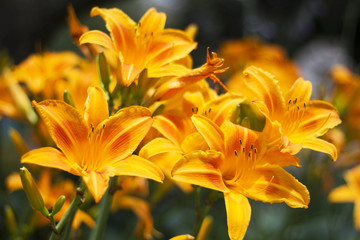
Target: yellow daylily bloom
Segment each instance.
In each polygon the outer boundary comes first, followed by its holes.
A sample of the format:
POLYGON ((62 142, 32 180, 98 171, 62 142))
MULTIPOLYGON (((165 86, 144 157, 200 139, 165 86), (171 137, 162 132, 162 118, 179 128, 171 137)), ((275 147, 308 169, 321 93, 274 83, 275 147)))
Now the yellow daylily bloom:
POLYGON ((61 151, 54 148, 48 147, 33 150, 22 156, 21 162, 39 165, 48 167, 57 168, 82 177, 92 195, 97 203, 100 201, 108 186, 109 178, 116 175, 126 175, 143 177, 152 179, 156 181, 162 181, 163 175, 159 168, 152 163, 138 156, 132 154, 144 137, 150 128, 152 123, 151 112, 145 107, 136 106, 125 108, 120 110, 113 116, 109 117, 108 106, 103 90, 97 87, 89 87, 88 92, 88 97, 85 106, 85 113, 83 117, 78 110, 67 104, 61 101, 53 100, 48 100, 38 103, 34 101, 33 104, 43 120, 44 120, 53 140, 61 151))
POLYGON ((45 52, 41 54, 34 54, 30 56, 14 68, 10 76, 18 82, 26 85, 33 96, 33 99, 40 101, 46 99, 57 99, 62 100, 64 91, 67 90, 72 94, 74 100, 75 106, 81 109, 87 97, 86 92, 87 88, 90 86, 98 85, 99 82, 95 64, 87 61, 81 58, 77 55, 71 52, 45 52))
MULTIPOLYGON (((75 187, 72 181, 68 180, 63 180, 58 182, 54 184, 51 181, 51 173, 49 169, 44 169, 40 175, 39 180, 37 184, 38 189, 44 201, 45 207, 48 209, 52 208, 59 197, 59 196, 63 195, 66 197, 63 205, 60 211, 56 214, 54 216, 55 221, 60 221, 65 214, 75 196, 76 192, 75 187)), ((90 227, 95 227, 95 222, 88 214, 81 210, 78 210, 75 215, 72 224, 72 229, 77 229, 81 223, 84 223, 90 227)), ((20 177, 19 173, 13 173, 6 178, 6 183, 7 189, 11 192, 22 188, 20 177)), ((49 224, 49 220, 41 214, 37 212, 37 225, 40 227, 49 224)))
POLYGON ((356 167, 346 172, 345 175, 346 184, 338 187, 332 190, 329 195, 329 201, 338 203, 345 202, 354 202, 355 206, 354 207, 354 220, 355 226, 358 231, 360 231, 360 175, 360 166, 356 166, 356 167))
POLYGON ((276 79, 271 74, 253 66, 246 68, 242 79, 239 83, 242 94, 252 100, 254 100, 269 121, 265 130, 271 132, 272 140, 273 144, 280 146, 283 152, 288 152, 291 154, 295 154, 303 148, 307 148, 329 154, 335 161, 337 158, 337 152, 334 145, 324 140, 317 138, 324 134, 330 129, 341 123, 338 112, 335 107, 325 101, 315 100, 310 100, 312 89, 311 82, 299 78, 293 85, 286 94, 282 93, 276 79))
POLYGON ((285 49, 280 46, 273 44, 267 44, 260 41, 258 38, 250 38, 231 40, 222 43, 219 50, 220 55, 226 60, 226 65, 230 67, 230 70, 226 73, 234 76, 226 83, 230 90, 235 91, 241 90, 237 82, 243 70, 252 65, 256 66, 272 73, 279 82, 279 85, 282 92, 287 92, 299 76, 299 70, 295 63, 288 59, 285 49))
MULTIPOLYGON (((91 16, 95 16, 100 15, 106 23, 107 30, 110 32, 110 36, 98 30, 89 31, 82 35, 80 39, 80 44, 89 43, 99 45, 111 51, 113 57, 118 62, 117 66, 119 79, 123 85, 128 86, 137 79, 140 73, 146 68, 148 71, 148 77, 158 77, 157 73, 160 68, 164 71, 175 68, 170 63, 176 60, 184 57, 194 49, 195 49, 197 44, 183 31, 175 29, 164 29, 165 25, 166 17, 165 13, 157 12, 153 7, 145 13, 137 24, 121 10, 116 8, 108 9, 94 7, 91 12, 91 16)), ((108 59, 108 63, 116 61, 108 59)))
POLYGON ((275 165, 263 164, 266 150, 265 140, 256 132, 225 120, 220 128, 212 121, 203 116, 196 114, 191 117, 194 124, 211 149, 207 151, 194 151, 186 155, 175 164, 172 171, 173 178, 178 181, 182 181, 218 191, 223 192, 224 196, 227 214, 228 232, 231 240, 243 239, 249 223, 251 214, 251 210, 249 202, 247 198, 273 203, 278 202, 284 202, 291 207, 298 208, 307 208, 310 199, 308 190, 290 174, 285 171, 282 167, 275 165))

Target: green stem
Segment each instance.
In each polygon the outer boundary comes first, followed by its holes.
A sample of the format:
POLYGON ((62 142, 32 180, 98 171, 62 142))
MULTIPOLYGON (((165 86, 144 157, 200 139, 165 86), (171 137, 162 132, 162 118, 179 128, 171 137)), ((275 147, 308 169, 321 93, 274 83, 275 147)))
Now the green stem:
POLYGON ((112 190, 116 184, 117 179, 117 175, 116 177, 111 178, 109 184, 109 186, 104 196, 101 201, 100 206, 99 213, 96 220, 96 224, 95 228, 91 234, 90 239, 91 240, 99 240, 103 238, 103 236, 110 211, 113 195, 114 192, 112 190))
MULTIPOLYGON (((73 219, 74 216, 76 211, 81 203, 81 200, 83 196, 84 195, 78 192, 72 202, 69 208, 65 214, 56 226, 56 233, 54 230, 52 233, 49 239, 49 240, 53 240, 58 238, 60 233, 68 222, 73 219)), ((84 192, 86 187, 85 184, 81 183, 80 186, 80 192, 84 192)))
POLYGON ((201 207, 201 193, 203 189, 200 187, 196 187, 195 190, 195 195, 196 215, 196 221, 194 231, 194 236, 197 236, 199 232, 202 223, 206 215, 207 215, 213 204, 220 196, 222 196, 219 192, 211 190, 206 199, 204 205, 203 203, 203 207, 201 207))

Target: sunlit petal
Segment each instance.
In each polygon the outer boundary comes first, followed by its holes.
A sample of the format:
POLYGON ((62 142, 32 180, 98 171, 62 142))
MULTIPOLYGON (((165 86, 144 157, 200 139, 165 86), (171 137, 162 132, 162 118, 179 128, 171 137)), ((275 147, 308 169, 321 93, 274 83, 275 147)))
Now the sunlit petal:
POLYGON ((335 162, 337 159, 337 150, 335 146, 333 144, 321 139, 315 138, 312 139, 307 139, 303 141, 303 148, 306 148, 314 150, 319 152, 323 152, 329 154, 335 162))
POLYGON ((275 165, 269 165, 267 166, 257 167, 254 172, 248 180, 249 185, 246 191, 246 195, 256 200, 260 200, 266 202, 274 203, 279 202, 284 202, 291 207, 296 208, 307 208, 309 203, 310 199, 309 193, 306 187, 298 181, 290 174, 280 167, 275 165))
POLYGON ((214 151, 210 150, 206 152, 201 151, 197 151, 187 154, 181 159, 177 162, 173 168, 172 173, 173 179, 179 181, 197 185, 207 188, 213 189, 218 191, 227 192, 228 190, 224 184, 220 170, 218 168, 222 158, 221 153, 214 151))
POLYGON ((225 193, 224 195, 227 217, 228 233, 231 240, 239 240, 243 239, 245 235, 250 221, 251 215, 251 207, 248 200, 245 196, 239 194, 225 193))
POLYGON ((252 100, 256 99, 264 102, 268 109, 270 114, 270 117, 274 119, 278 119, 282 116, 278 115, 283 111, 284 107, 284 99, 281 92, 278 84, 274 77, 269 73, 253 66, 244 69, 244 81, 241 81, 241 87, 243 96, 249 97, 251 101, 252 100))
POLYGON ((332 128, 341 123, 338 112, 335 107, 328 103, 323 101, 311 101, 306 104, 306 109, 301 119, 298 118, 299 124, 295 131, 290 136, 291 140, 298 138, 300 139, 304 137, 304 136, 308 137, 312 136, 317 137, 323 135, 328 129, 332 128))
POLYGON ((79 163, 79 160, 83 158, 80 156, 82 156, 88 143, 88 129, 83 118, 77 110, 69 105, 61 101, 51 100, 47 100, 39 103, 33 102, 33 104, 41 116, 45 123, 54 141, 57 145, 63 152, 70 161, 79 163))
POLYGON ((203 116, 196 114, 191 117, 192 120, 195 126, 198 131, 204 138, 207 143, 211 149, 216 150, 222 152, 224 152, 224 135, 220 128, 213 122, 207 118, 203 116))
POLYGON ((84 118, 90 128, 92 127, 94 128, 98 126, 98 124, 109 117, 108 105, 107 102, 106 97, 103 91, 98 87, 89 87, 88 90, 88 96, 85 105, 85 113, 84 118))
POLYGON ((164 177, 162 172, 159 167, 158 167, 153 163, 141 157, 134 155, 132 155, 124 159, 120 159, 117 161, 113 161, 112 165, 114 169, 114 174, 117 175, 121 175, 134 176, 148 178, 159 182, 163 182, 162 181, 164 177))
POLYGON ((82 176, 83 179, 88 189, 94 198, 95 202, 99 203, 107 188, 108 188, 109 176, 106 172, 101 172, 91 171, 85 175, 82 176))
POLYGON ((151 117, 151 112, 146 108, 138 106, 134 106, 119 110, 115 115, 104 121, 98 126, 98 129, 95 129, 95 133, 103 131, 100 139, 102 146, 102 152, 106 158, 103 162, 111 163, 113 159, 119 159, 124 158, 128 156, 133 153, 142 140, 149 130, 153 121, 151 117))
POLYGON ((108 49, 115 51, 113 44, 109 36, 106 34, 100 31, 96 30, 92 30, 85 33, 79 38, 79 41, 80 45, 87 43, 96 44, 108 49))
POLYGON ((140 27, 142 31, 142 32, 150 34, 152 32, 156 32, 160 31, 164 29, 166 20, 166 16, 164 13, 158 12, 157 12, 155 8, 150 8, 142 17, 139 22, 140 23, 140 27))
POLYGON ((292 85, 285 98, 286 103, 287 102, 291 100, 293 101, 300 102, 308 102, 310 99, 312 92, 312 85, 310 81, 305 81, 304 79, 300 78, 292 85))
POLYGON ((21 163, 32 164, 38 165, 41 166, 55 168, 60 169, 64 171, 66 171, 76 175, 80 175, 81 173, 77 164, 71 161, 69 161, 63 153, 56 149, 51 147, 45 147, 37 149, 36 149, 29 152, 23 155, 21 159, 21 163))

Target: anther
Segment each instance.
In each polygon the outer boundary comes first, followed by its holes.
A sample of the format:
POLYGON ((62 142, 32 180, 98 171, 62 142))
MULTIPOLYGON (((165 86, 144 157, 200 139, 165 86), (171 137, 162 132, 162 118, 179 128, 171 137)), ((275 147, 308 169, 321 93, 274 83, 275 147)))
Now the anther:
POLYGON ((257 149, 255 147, 254 151, 256 155, 257 153, 257 149))
POLYGON ((236 149, 234 152, 236 157, 237 156, 238 156, 236 149))
POLYGON ((297 100, 297 99, 296 97, 293 103, 294 104, 296 104, 297 100))
POLYGON ((249 152, 248 157, 251 158, 251 152, 249 152))
POLYGON ((299 106, 297 106, 297 110, 300 110, 299 106))
POLYGON ((240 145, 242 145, 242 140, 240 138, 240 145))
POLYGON ((103 131, 105 127, 105 124, 103 124, 103 131))
POLYGON ((194 108, 192 108, 192 113, 194 113, 194 108))
POLYGON ((196 113, 198 113, 198 107, 196 107, 195 111, 196 109, 196 113))
POLYGON ((304 101, 304 108, 306 108, 306 103, 304 101))
POLYGON ((209 111, 209 115, 210 113, 212 109, 213 108, 209 108, 208 113, 209 111))
POLYGON ((243 149, 243 153, 245 153, 245 146, 243 149))
POLYGON ((253 143, 251 146, 251 150, 253 150, 253 143))
POLYGON ((288 104, 292 103, 291 102, 291 100, 289 100, 288 104))

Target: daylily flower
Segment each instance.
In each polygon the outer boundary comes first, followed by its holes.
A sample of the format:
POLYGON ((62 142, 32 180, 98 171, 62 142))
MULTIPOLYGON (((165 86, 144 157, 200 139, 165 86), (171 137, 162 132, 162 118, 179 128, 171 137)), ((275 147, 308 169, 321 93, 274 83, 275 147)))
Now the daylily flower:
POLYGON ((254 100, 269 121, 265 130, 271 132, 272 140, 273 144, 280 146, 283 152, 288 152, 291 154, 295 154, 303 148, 307 148, 329 154, 334 161, 337 157, 337 152, 334 145, 317 137, 324 135, 328 129, 330 129, 341 123, 338 113, 335 107, 324 101, 314 100, 310 100, 312 89, 311 82, 299 78, 285 95, 282 94, 276 80, 271 74, 253 66, 245 69, 242 81, 239 81, 239 88, 244 96, 249 98, 250 100, 254 100))
POLYGON ((226 65, 230 67, 230 70, 226 73, 232 75, 231 79, 226 84, 230 90, 235 91, 241 90, 237 83, 244 69, 253 65, 270 72, 274 75, 279 82, 280 90, 286 93, 299 76, 299 70, 295 63, 288 59, 285 49, 280 46, 273 44, 266 44, 255 38, 247 38, 243 39, 226 41, 220 46, 219 53, 226 61, 226 65))
POLYGON ((263 164, 267 159, 262 159, 265 155, 266 147, 264 139, 255 132, 247 128, 225 121, 220 128, 214 122, 203 116, 197 114, 191 117, 194 124, 211 149, 207 151, 195 151, 186 155, 176 163, 172 171, 173 178, 178 181, 186 182, 225 193, 224 194, 227 216, 228 232, 231 240, 243 239, 250 221, 251 211, 250 205, 247 198, 273 203, 278 202, 284 202, 291 207, 300 208, 298 207, 307 208, 310 198, 306 187, 296 180, 292 175, 288 173, 281 167, 276 165, 263 164))
MULTIPOLYGON (((69 180, 63 180, 59 182, 55 183, 51 183, 51 173, 49 169, 44 169, 40 175, 39 181, 37 182, 37 186, 40 193, 44 201, 45 207, 49 209, 53 207, 59 196, 63 195, 66 197, 64 204, 59 212, 56 214, 54 216, 55 221, 59 221, 65 214, 67 210, 70 206, 72 200, 75 196, 76 191, 73 182, 69 180)), ((88 214, 81 210, 79 210, 75 213, 74 220, 72 223, 72 228, 77 229, 82 222, 91 227, 95 227, 95 222, 88 214)), ((13 173, 6 178, 6 184, 8 191, 12 192, 23 187, 22 186, 19 173, 13 173)), ((49 224, 49 220, 37 211, 37 216, 38 220, 37 225, 42 226, 49 224)))
POLYGON ((34 54, 30 56, 14 68, 10 76, 18 82, 26 85, 35 100, 54 99, 62 100, 64 91, 67 90, 72 94, 75 106, 81 109, 86 99, 86 89, 90 86, 97 85, 99 81, 95 66, 96 65, 81 58, 77 55, 71 52, 45 52, 41 54, 34 54))
POLYGON ((184 31, 173 29, 165 29, 166 14, 157 12, 154 8, 149 9, 143 16, 137 24, 123 12, 119 8, 107 9, 94 7, 91 12, 91 16, 100 15, 106 23, 106 27, 110 33, 110 37, 106 34, 97 30, 90 31, 81 36, 79 44, 90 43, 99 45, 112 52, 112 58, 107 61, 112 63, 117 62, 118 76, 123 85, 128 86, 137 79, 140 73, 146 68, 148 72, 149 77, 159 77, 162 75, 161 70, 169 73, 174 72, 178 72, 178 68, 183 69, 183 65, 169 64, 176 60, 184 57, 194 49, 197 45, 184 31))
POLYGON ((99 87, 89 87, 84 116, 82 116, 78 110, 67 104, 61 101, 53 100, 48 100, 38 103, 34 101, 33 104, 43 120, 44 120, 53 140, 61 151, 51 147, 46 147, 33 150, 22 156, 21 162, 56 168, 63 170, 75 175, 81 176, 95 200, 98 203, 108 187, 109 178, 116 175, 126 175, 143 177, 152 179, 156 181, 162 181, 163 175, 159 168, 152 163, 138 156, 132 154, 135 150, 150 128, 152 123, 151 113, 147 108, 136 106, 125 108, 120 110, 113 116, 109 117, 108 106, 104 92, 99 87))
POLYGON ((344 202, 354 202, 355 205, 354 210, 354 220, 355 226, 358 231, 360 230, 360 166, 356 166, 356 167, 346 172, 345 175, 346 184, 338 187, 332 190, 329 195, 329 201, 331 202, 335 202, 339 203, 344 202))

